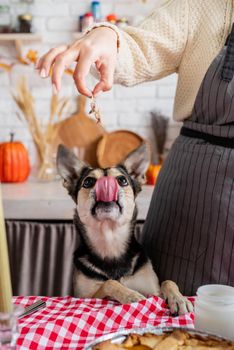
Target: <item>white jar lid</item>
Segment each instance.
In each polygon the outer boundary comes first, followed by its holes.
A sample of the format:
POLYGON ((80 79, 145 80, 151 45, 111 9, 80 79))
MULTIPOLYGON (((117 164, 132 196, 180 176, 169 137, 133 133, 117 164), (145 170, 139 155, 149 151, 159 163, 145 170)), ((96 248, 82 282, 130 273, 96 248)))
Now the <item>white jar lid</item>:
POLYGON ((197 296, 207 301, 218 303, 227 304, 234 304, 234 287, 229 286, 225 285, 213 284, 209 284, 211 285, 205 285, 198 288, 197 292, 197 296))

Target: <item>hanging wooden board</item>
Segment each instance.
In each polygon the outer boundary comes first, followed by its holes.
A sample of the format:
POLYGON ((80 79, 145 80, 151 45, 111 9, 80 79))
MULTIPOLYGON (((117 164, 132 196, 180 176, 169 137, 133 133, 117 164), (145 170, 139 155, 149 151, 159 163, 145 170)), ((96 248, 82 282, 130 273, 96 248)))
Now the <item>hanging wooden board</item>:
POLYGON ((119 130, 111 133, 108 133, 103 136, 98 143, 97 148, 97 158, 99 166, 104 168, 108 167, 113 166, 121 162, 129 153, 135 149, 140 146, 140 144, 144 141, 141 136, 133 132, 126 130, 119 130))
POLYGON ((58 137, 56 143, 62 143, 66 146, 70 148, 74 149, 78 156, 82 160, 93 166, 97 166, 96 150, 98 142, 102 136, 106 134, 105 129, 93 119, 85 114, 85 107, 86 99, 84 96, 80 95, 78 99, 78 103, 79 111, 70 117, 57 124, 58 131, 57 132, 58 137))

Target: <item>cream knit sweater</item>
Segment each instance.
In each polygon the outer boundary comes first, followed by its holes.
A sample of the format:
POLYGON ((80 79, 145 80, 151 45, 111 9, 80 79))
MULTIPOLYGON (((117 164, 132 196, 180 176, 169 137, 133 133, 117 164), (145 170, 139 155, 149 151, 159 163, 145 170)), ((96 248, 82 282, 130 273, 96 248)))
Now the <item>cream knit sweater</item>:
POLYGON ((190 116, 197 93, 202 80, 211 62, 218 53, 224 44, 234 21, 234 0, 168 0, 153 12, 139 27, 135 28, 130 26, 123 30, 120 30, 113 26, 119 37, 119 50, 117 67, 115 74, 115 82, 127 86, 131 86, 142 82, 156 80, 175 72, 178 73, 178 81, 174 106, 174 119, 178 121, 182 120, 190 116))

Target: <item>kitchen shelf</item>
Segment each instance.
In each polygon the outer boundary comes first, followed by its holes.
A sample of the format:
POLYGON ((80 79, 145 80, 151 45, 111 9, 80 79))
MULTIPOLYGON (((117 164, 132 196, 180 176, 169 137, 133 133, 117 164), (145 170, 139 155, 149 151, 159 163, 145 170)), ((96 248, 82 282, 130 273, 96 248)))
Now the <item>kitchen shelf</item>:
POLYGON ((43 39, 42 38, 39 34, 29 33, 2 33, 4 34, 0 34, 0 45, 2 41, 3 42, 14 42, 17 53, 19 57, 22 57, 22 47, 24 42, 39 42, 43 39))

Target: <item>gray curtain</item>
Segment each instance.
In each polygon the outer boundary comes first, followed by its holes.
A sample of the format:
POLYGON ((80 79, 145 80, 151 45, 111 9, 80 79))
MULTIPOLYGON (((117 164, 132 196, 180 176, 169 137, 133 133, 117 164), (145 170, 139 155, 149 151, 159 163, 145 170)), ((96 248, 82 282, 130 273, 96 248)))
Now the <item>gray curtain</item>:
MULTIPOLYGON (((13 292, 14 295, 25 295, 58 296, 73 295, 72 285, 73 265, 73 253, 78 246, 79 240, 72 222, 63 222, 59 223, 53 222, 42 222, 16 221, 6 220, 7 237, 9 249, 9 255, 13 292)), ((142 229, 142 223, 139 223, 136 228, 136 234, 138 237, 142 229)))
POLYGON ((73 253, 78 245, 78 237, 72 223, 51 223, 35 222, 13 221, 7 221, 6 225, 9 250, 9 256, 11 271, 13 291, 13 295, 38 295, 57 296, 72 295, 72 291, 73 253))

